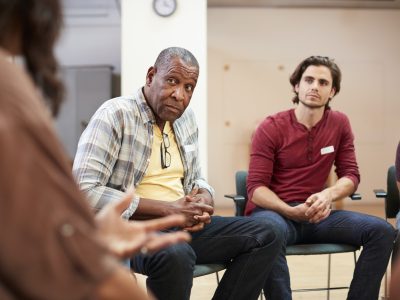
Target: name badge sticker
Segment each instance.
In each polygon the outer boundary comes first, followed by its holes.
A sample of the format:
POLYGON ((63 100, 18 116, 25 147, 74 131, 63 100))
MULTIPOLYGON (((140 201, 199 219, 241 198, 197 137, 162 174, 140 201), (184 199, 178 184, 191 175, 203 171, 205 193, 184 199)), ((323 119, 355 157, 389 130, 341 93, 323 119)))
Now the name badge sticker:
POLYGON ((195 151, 195 146, 194 144, 190 144, 188 145, 184 145, 185 151, 187 152, 191 152, 195 151))
POLYGON ((327 146, 329 147, 325 147, 321 149, 321 155, 330 154, 328 153, 333 153, 334 151, 334 147, 332 146, 327 146))

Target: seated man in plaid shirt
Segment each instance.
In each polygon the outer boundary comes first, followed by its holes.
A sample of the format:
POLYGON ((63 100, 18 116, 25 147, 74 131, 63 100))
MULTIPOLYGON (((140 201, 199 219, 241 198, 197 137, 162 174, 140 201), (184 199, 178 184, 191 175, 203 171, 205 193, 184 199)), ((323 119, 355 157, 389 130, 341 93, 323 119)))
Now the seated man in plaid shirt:
POLYGON ((74 173, 81 188, 89 197, 92 205, 97 211, 107 203, 119 199, 128 188, 135 186, 137 196, 133 198, 130 206, 123 216, 132 219, 151 219, 177 213, 185 215, 187 222, 184 229, 191 233, 193 242, 174 246, 154 254, 143 253, 132 258, 131 265, 134 271, 147 275, 147 286, 158 299, 189 299, 192 285, 194 264, 222 263, 227 265, 227 269, 214 295, 214 299, 257 299, 273 263, 282 245, 282 234, 276 234, 272 226, 265 227, 265 222, 243 217, 223 217, 213 216, 213 199, 214 191, 202 177, 200 167, 198 153, 198 128, 192 111, 187 109, 198 79, 199 67, 197 60, 187 49, 172 47, 164 50, 160 53, 154 65, 148 70, 144 87, 140 87, 134 95, 112 99, 104 103, 93 116, 80 140, 74 164, 74 173))

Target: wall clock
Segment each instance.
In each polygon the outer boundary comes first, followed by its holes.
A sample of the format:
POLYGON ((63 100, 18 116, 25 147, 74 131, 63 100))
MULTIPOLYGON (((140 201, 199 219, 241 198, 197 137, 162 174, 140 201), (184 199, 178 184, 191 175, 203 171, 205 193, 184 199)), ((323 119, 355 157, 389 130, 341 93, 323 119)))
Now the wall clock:
POLYGON ((153 8, 156 13, 160 16, 165 17, 171 16, 176 10, 177 6, 177 0, 153 0, 153 8))

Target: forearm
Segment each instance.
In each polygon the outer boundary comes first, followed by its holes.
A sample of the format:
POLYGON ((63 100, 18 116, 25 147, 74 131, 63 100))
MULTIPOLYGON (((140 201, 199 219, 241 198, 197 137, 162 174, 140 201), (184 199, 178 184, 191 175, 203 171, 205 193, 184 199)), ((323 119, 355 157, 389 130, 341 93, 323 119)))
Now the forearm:
POLYGON ((150 199, 140 198, 137 208, 134 214, 132 215, 131 219, 140 220, 153 219, 162 217, 167 216, 173 214, 180 213, 176 206, 175 208, 174 202, 163 201, 150 199))
POLYGON ((211 194, 208 190, 204 188, 200 188, 198 192, 198 194, 199 196, 200 194, 204 201, 204 204, 210 205, 210 206, 214 207, 214 200, 211 194))
POLYGON ((332 199, 332 201, 336 201, 344 198, 349 196, 355 192, 355 188, 354 184, 352 180, 346 177, 341 177, 343 178, 338 179, 336 183, 334 185, 323 190, 322 193, 329 193, 330 195, 330 199, 332 199))
POLYGON ((213 200, 215 193, 214 189, 208 184, 206 180, 199 175, 197 179, 193 182, 191 184, 192 191, 195 187, 196 188, 198 189, 198 193, 208 193, 211 199, 213 200))
POLYGON ((174 214, 181 214, 185 216, 186 220, 185 227, 189 227, 195 224, 200 223, 198 217, 202 216, 207 212, 210 216, 213 212, 213 207, 202 202, 204 197, 202 194, 200 201, 196 201, 195 197, 190 196, 186 196, 173 202, 140 198, 139 204, 136 210, 131 219, 141 220, 158 218, 174 214))
POLYGON ((130 272, 122 267, 118 267, 107 279, 100 284, 96 290, 96 299, 104 300, 121 299, 119 300, 138 299, 155 299, 149 296, 137 283, 135 279, 130 272))
POLYGON ((278 197, 273 191, 268 188, 264 186, 259 186, 254 192, 251 201, 257 205, 263 208, 274 211, 288 218, 291 218, 291 207, 278 197))

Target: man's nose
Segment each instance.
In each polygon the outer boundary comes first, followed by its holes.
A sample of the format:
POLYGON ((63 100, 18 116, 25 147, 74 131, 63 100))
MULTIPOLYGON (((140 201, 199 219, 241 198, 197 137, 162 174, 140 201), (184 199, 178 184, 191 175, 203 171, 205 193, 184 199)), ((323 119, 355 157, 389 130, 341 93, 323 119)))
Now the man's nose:
POLYGON ((311 86, 313 90, 318 90, 319 87, 319 83, 317 81, 313 81, 312 86, 311 86))
POLYGON ((179 101, 183 101, 185 96, 184 95, 184 88, 181 86, 176 86, 175 90, 174 91, 174 97, 179 101))

